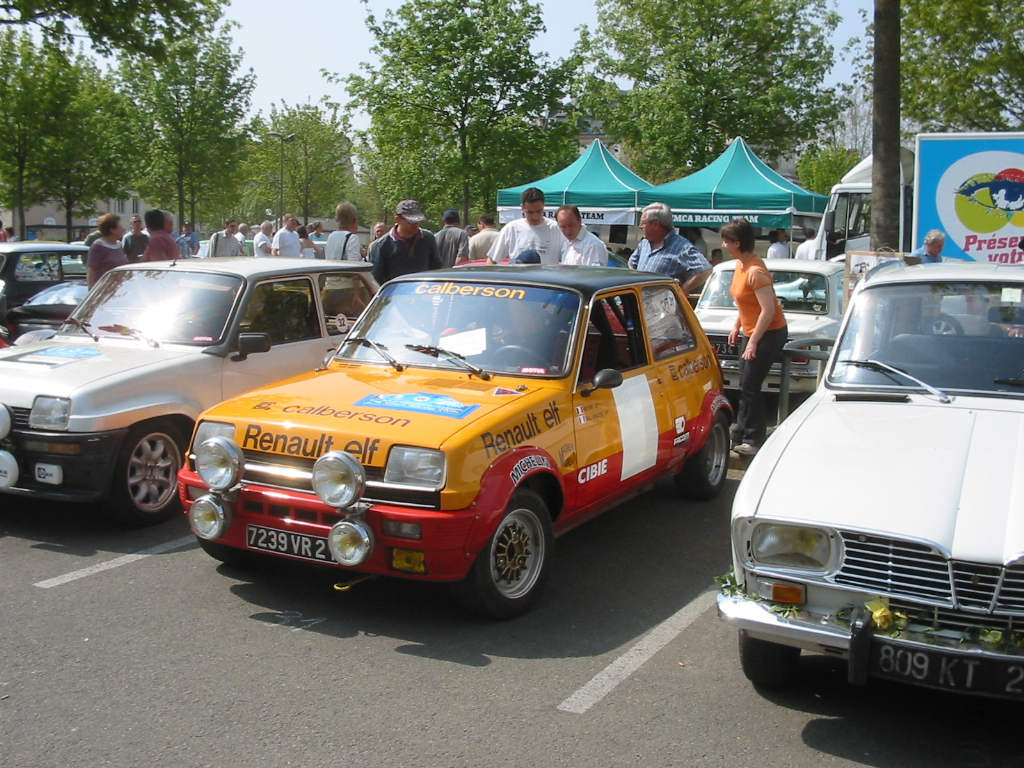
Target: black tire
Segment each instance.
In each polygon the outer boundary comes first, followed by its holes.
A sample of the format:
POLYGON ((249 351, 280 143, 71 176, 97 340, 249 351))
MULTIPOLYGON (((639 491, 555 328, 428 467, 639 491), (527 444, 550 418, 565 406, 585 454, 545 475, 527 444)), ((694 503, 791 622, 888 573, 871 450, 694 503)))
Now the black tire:
POLYGON ((549 561, 553 550, 554 538, 549 514, 545 503, 535 492, 521 488, 513 494, 505 513, 488 543, 479 553, 465 580, 459 584, 459 596, 464 606, 473 613, 491 619, 509 619, 523 614, 536 602, 549 575, 549 561))
POLYGON ((236 567, 257 567, 260 563, 260 555, 249 551, 231 547, 215 542, 196 537, 197 541, 206 554, 224 564, 236 567))
POLYGON ((932 322, 932 333, 935 335, 955 335, 960 336, 964 334, 961 324, 954 318, 946 314, 942 314, 932 322))
POLYGON ((160 523, 181 510, 177 490, 177 475, 182 466, 186 440, 174 424, 165 420, 155 420, 132 427, 122 446, 115 467, 111 495, 110 516, 121 523, 137 526, 146 526, 160 523))
POLYGON ((729 464, 729 449, 730 441, 728 416, 720 410, 715 417, 704 445, 697 453, 689 457, 675 478, 677 489, 683 497, 699 500, 709 500, 717 497, 725 485, 729 464))
POLYGON ((754 684, 769 687, 781 687, 790 682, 797 673, 801 650, 796 647, 786 646, 750 637, 746 632, 741 630, 739 634, 739 650, 741 666, 745 676, 754 684))

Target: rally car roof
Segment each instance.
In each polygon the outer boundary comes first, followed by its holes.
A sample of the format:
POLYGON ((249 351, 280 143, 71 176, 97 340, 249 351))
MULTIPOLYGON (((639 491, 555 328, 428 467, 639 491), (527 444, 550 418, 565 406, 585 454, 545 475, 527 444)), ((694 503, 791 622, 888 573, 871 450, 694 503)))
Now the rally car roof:
POLYGON ((368 272, 373 266, 366 262, 273 257, 269 258, 239 257, 219 257, 217 258, 193 258, 164 261, 141 262, 117 267, 115 271, 164 269, 234 275, 249 279, 286 274, 314 274, 322 272, 336 272, 340 270, 368 272))
POLYGON ((675 280, 662 274, 612 267, 556 265, 494 265, 492 266, 455 268, 416 273, 396 278, 392 282, 424 281, 422 280, 481 283, 485 282, 526 285, 573 290, 588 298, 604 290, 654 283, 675 283, 675 280))

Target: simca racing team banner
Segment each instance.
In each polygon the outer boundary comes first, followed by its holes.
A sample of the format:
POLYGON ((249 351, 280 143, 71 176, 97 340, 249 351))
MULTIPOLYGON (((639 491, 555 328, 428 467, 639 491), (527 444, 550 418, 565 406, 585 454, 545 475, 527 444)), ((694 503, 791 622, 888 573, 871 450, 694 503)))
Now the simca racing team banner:
MULTIPOLYGON (((618 224, 633 225, 637 222, 638 208, 580 208, 580 213, 585 225, 597 226, 618 224)), ((504 225, 523 217, 522 209, 517 205, 516 207, 499 207, 499 221, 504 225)), ((544 211, 547 218, 554 219, 557 211, 557 206, 547 206, 544 211)))

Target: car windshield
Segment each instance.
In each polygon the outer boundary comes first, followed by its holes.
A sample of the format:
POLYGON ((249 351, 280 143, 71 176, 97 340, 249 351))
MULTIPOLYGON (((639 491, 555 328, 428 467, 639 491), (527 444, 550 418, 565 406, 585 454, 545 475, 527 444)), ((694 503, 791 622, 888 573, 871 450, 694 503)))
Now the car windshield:
MULTIPOLYGON (((98 335, 108 334, 121 335, 130 330, 140 336, 159 342, 210 345, 223 339, 229 314, 243 283, 239 277, 229 275, 153 269, 116 271, 109 273, 97 284, 74 314, 75 318, 87 324, 90 331, 98 335)), ((64 325, 62 333, 85 333, 84 329, 64 325)))
POLYGON ((570 367, 568 360, 581 298, 571 291, 512 284, 463 282, 424 282, 396 282, 383 288, 339 350, 340 358, 384 365, 415 366, 468 370, 453 354, 489 373, 508 373, 547 376, 563 376, 570 367))
POLYGON ((885 284, 867 288, 858 298, 838 346, 827 381, 833 385, 870 388, 923 389, 922 382, 943 392, 958 391, 1024 396, 1024 282, 934 282, 885 284))
MULTIPOLYGON (((776 294, 784 311, 824 315, 829 313, 828 280, 826 276, 808 272, 771 270, 776 294)), ((709 280, 707 286, 698 303, 698 308, 711 309, 735 309, 735 304, 730 293, 731 283, 735 272, 732 268, 715 272, 709 280)))

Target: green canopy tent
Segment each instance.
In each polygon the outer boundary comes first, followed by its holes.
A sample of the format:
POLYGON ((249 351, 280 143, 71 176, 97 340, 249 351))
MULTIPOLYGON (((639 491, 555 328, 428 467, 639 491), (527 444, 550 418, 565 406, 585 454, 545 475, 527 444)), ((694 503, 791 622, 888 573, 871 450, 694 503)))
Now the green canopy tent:
POLYGON ((717 229, 737 216, 746 218, 756 227, 789 228, 795 225, 794 218, 817 219, 823 215, 828 197, 810 192, 787 180, 760 160, 741 137, 737 137, 723 153, 708 166, 688 176, 666 184, 642 190, 638 195, 640 208, 652 202, 663 202, 672 208, 676 225, 717 229))
POLYGON ((521 217, 520 194, 528 188, 537 186, 544 192, 546 200, 546 215, 552 219, 559 206, 569 204, 578 206, 587 225, 616 224, 635 224, 638 209, 637 194, 651 185, 624 166, 605 146, 600 140, 595 140, 579 158, 560 172, 535 182, 500 190, 498 194, 498 206, 499 218, 502 223, 508 223, 521 217))

